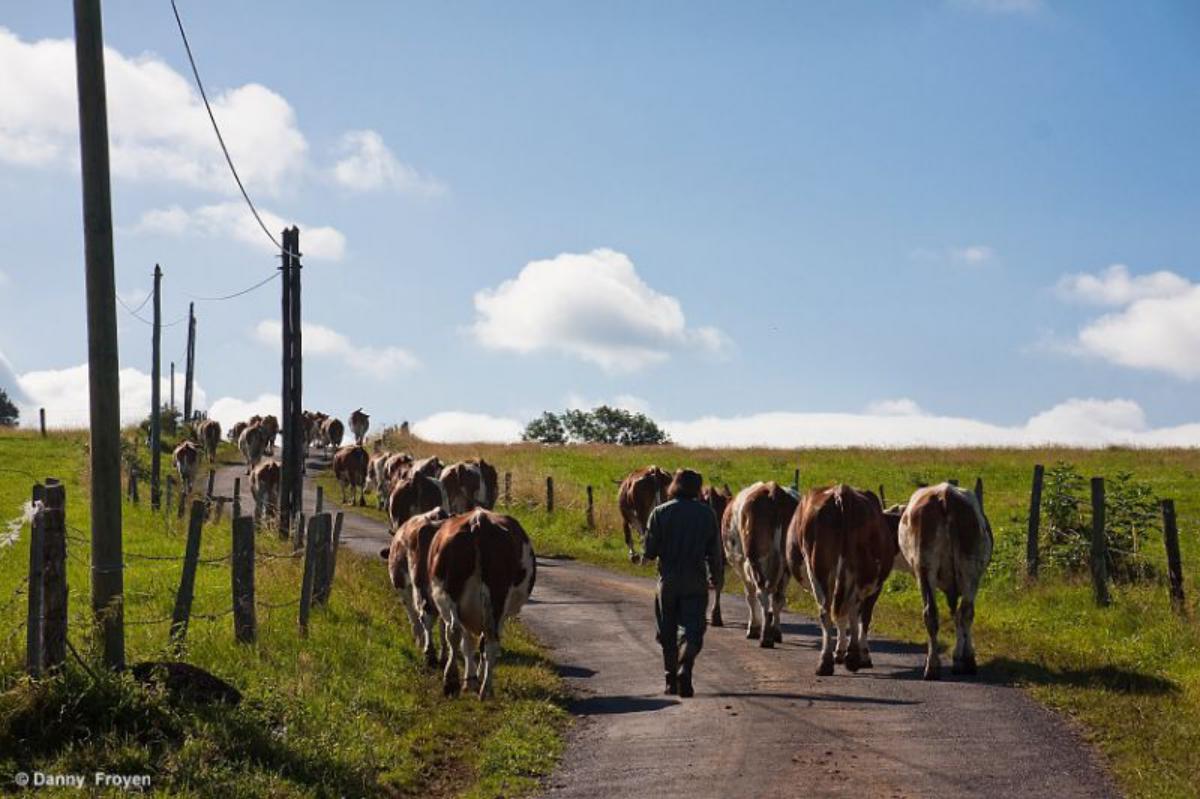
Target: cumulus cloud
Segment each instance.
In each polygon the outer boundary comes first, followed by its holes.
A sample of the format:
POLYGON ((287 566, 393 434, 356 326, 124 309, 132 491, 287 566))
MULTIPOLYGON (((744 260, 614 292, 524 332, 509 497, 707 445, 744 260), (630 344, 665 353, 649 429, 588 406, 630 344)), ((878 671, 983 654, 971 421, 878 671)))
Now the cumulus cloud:
MULTIPOLYGON (((341 360, 352 369, 366 376, 379 379, 389 379, 401 372, 412 370, 420 366, 420 361, 407 350, 393 346, 380 347, 364 346, 353 343, 348 337, 330 328, 318 324, 304 323, 302 327, 302 344, 305 356, 324 357, 341 360)), ((281 323, 274 320, 263 320, 256 327, 254 333, 256 339, 267 346, 278 347, 281 340, 281 323)))
POLYGON ((599 249, 583 254, 564 253, 553 258, 529 262, 515 278, 474 294, 477 316, 471 331, 478 342, 487 348, 521 353, 558 352, 590 362, 611 373, 634 371, 666 360, 675 352, 689 349, 720 355, 730 347, 727 337, 714 327, 689 327, 677 298, 655 291, 640 278, 629 256, 609 249, 599 249))
POLYGON ((566 396, 565 407, 571 409, 580 409, 589 410, 603 405, 636 413, 649 413, 650 405, 648 401, 640 397, 630 394, 618 394, 608 399, 590 399, 578 393, 572 392, 566 396))
POLYGON ((505 443, 519 440, 524 427, 521 423, 515 420, 486 414, 455 411, 447 411, 433 414, 414 423, 411 429, 416 436, 429 441, 448 443, 486 442, 505 443))
MULTIPOLYGON (((90 421, 88 375, 88 365, 82 365, 67 368, 26 372, 15 377, 23 398, 16 402, 24 426, 37 425, 39 407, 46 409, 48 427, 63 428, 86 428, 90 421)), ((147 417, 151 408, 152 379, 150 375, 134 368, 126 367, 119 370, 120 418, 122 425, 133 424, 147 417)), ((195 406, 203 408, 206 401, 205 392, 198 383, 194 383, 193 395, 195 406)), ((160 383, 161 401, 166 404, 170 395, 170 378, 165 376, 160 383)), ((176 375, 176 397, 179 402, 183 395, 184 375, 176 375)))
POLYGON ((400 161, 385 144, 381 135, 372 130, 348 131, 343 135, 337 149, 342 158, 333 166, 332 174, 335 181, 344 188, 362 192, 388 189, 403 193, 426 196, 443 195, 447 190, 442 183, 419 172, 413 167, 400 161))
POLYGON ((879 400, 871 403, 867 406, 866 412, 871 415, 880 416, 904 416, 919 415, 923 412, 916 402, 908 398, 896 398, 879 400))
POLYGON ((1070 342, 1056 346, 1059 350, 1076 355, 1098 358, 1124 367, 1161 372, 1189 380, 1200 378, 1200 286, 1174 273, 1161 271, 1145 275, 1131 275, 1124 265, 1114 265, 1095 275, 1085 274, 1068 275, 1058 282, 1056 289, 1061 297, 1101 305, 1118 306, 1116 310, 1087 322, 1070 342))
POLYGON ((1187 279, 1175 273, 1163 270, 1143 275, 1132 275, 1125 264, 1113 264, 1096 274, 1080 273, 1065 275, 1057 283, 1055 289, 1058 296, 1066 300, 1101 306, 1122 306, 1141 299, 1173 297, 1186 292, 1191 285, 1187 279))
POLYGON ((282 405, 279 395, 266 393, 249 400, 244 400, 233 397, 222 397, 214 401, 208 409, 208 418, 217 420, 225 431, 229 430, 236 422, 244 421, 254 415, 274 415, 280 419, 282 415, 282 405))
MULTIPOLYGON (((115 177, 132 180, 163 181, 230 194, 235 191, 199 95, 188 80, 154 55, 128 57, 110 48, 104 49, 108 96, 111 169, 115 177)), ((78 165, 78 145, 74 47, 71 38, 24 41, 8 29, 0 27, 0 114, 0 160, 31 167, 78 165)), ((308 144, 297 126, 294 110, 283 97, 262 85, 250 83, 212 94, 212 107, 243 178, 253 190, 278 194, 304 170, 308 144)))
MULTIPOLYGON (((189 211, 177 205, 145 211, 136 224, 125 231, 134 235, 151 234, 181 236, 190 234, 213 238, 232 238, 257 248, 265 253, 278 254, 278 250, 265 235, 241 199, 202 206, 189 211)), ((345 235, 335 228, 326 226, 308 226, 259 207, 259 213, 267 227, 278 239, 283 228, 295 224, 301 228, 301 253, 306 257, 340 262, 345 253, 346 241, 345 235)))

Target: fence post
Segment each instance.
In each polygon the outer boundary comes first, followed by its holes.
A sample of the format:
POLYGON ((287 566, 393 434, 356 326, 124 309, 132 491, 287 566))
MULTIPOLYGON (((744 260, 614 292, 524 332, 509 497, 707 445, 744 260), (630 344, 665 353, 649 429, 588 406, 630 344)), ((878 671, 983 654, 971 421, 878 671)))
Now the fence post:
POLYGON ((235 520, 241 516, 241 507, 240 492, 241 478, 237 476, 234 480, 233 496, 232 503, 232 515, 235 520))
POLYGON ((586 490, 587 502, 586 517, 586 521, 588 529, 595 529, 593 486, 587 485, 586 490))
POLYGON ((547 513, 552 513, 554 509, 554 485, 552 476, 548 476, 546 479, 546 509, 547 513))
POLYGON ((137 471, 136 466, 131 466, 129 471, 128 482, 128 499, 136 505, 139 501, 137 475, 137 471))
MULTIPOLYGON (((304 537, 306 542, 299 612, 299 622, 301 635, 306 636, 308 631, 308 624, 312 600, 314 573, 314 530, 310 529, 304 537)), ((314 516, 309 523, 310 527, 315 525, 320 517, 314 516)), ((302 523, 304 518, 302 513, 299 518, 302 523)))
POLYGON ((26 667, 30 676, 36 677, 41 674, 43 658, 42 634, 43 630, 44 594, 44 511, 45 489, 41 484, 35 484, 31 493, 35 509, 30 525, 31 536, 30 542, 26 655, 26 667))
POLYGON ((884 488, 884 484, 881 483, 879 486, 879 497, 881 506, 885 508, 887 507, 884 488))
POLYGON ((165 502, 163 506, 164 514, 169 514, 169 511, 172 506, 174 481, 172 476, 168 475, 165 482, 166 486, 165 491, 165 502))
MULTIPOLYGON (((302 512, 298 512, 294 518, 295 529, 293 536, 293 552, 298 551, 305 547, 306 535, 306 515, 302 512)), ((286 529, 283 533, 283 538, 288 538, 286 529)))
POLYGON ((506 472, 504 478, 504 502, 506 506, 511 505, 511 492, 512 476, 511 472, 506 472))
POLYGON ((205 498, 206 513, 211 514, 214 497, 215 474, 215 470, 210 468, 208 474, 205 498))
POLYGON ((46 437, 46 419, 45 408, 43 407, 39 409, 39 414, 40 432, 42 438, 46 437))
POLYGON ((313 591, 313 604, 320 606, 325 604, 329 594, 330 568, 330 551, 332 518, 330 513, 322 513, 313 517, 318 523, 315 528, 313 546, 314 558, 313 591))
POLYGON ((1174 500, 1164 499, 1161 504, 1163 518, 1164 540, 1167 558, 1169 583, 1169 589, 1173 607, 1178 612, 1183 613, 1186 609, 1181 558, 1175 512, 1174 500))
POLYGON ((800 481, 800 468, 794 469, 793 482, 793 489, 799 493, 800 481))
POLYGON ((201 536, 204 519, 204 508, 201 500, 195 499, 192 503, 180 583, 172 616, 172 622, 170 630, 170 639, 173 646, 177 648, 181 647, 185 639, 193 600, 195 576, 201 542, 201 536))
POLYGON ((1096 603, 1100 606, 1107 606, 1110 602, 1107 583, 1108 578, 1107 567, 1107 544, 1105 532, 1105 495, 1104 478, 1094 476, 1091 480, 1092 515, 1091 569, 1096 603))
POLYGON ((254 521, 252 517, 235 517, 233 521, 231 570, 232 574, 232 593, 235 639, 240 643, 253 643, 256 638, 255 582, 254 521))
POLYGON ((42 636, 43 666, 48 671, 56 670, 65 660, 68 611, 68 588, 66 566, 65 490, 62 484, 48 479, 46 483, 43 534, 43 621, 42 636))
POLYGON ((324 491, 323 486, 319 485, 316 488, 316 497, 314 514, 318 515, 323 512, 324 500, 324 491))
POLYGON ((328 580, 325 588, 325 600, 328 600, 331 593, 332 585, 335 576, 337 559, 341 533, 343 522, 343 513, 339 511, 334 517, 332 538, 330 548, 328 576, 328 580))
POLYGON ((1041 498, 1044 474, 1044 466, 1037 463, 1034 467, 1030 499, 1026 554, 1027 578, 1034 579, 1038 578, 1039 562, 1039 543, 1041 498))

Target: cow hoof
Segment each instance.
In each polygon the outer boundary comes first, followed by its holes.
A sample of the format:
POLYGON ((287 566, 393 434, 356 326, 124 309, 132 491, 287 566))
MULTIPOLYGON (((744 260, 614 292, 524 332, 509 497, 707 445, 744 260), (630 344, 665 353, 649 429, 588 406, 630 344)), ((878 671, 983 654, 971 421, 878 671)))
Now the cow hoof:
POLYGON ((952 667, 952 674, 972 676, 977 675, 977 665, 974 657, 966 657, 960 660, 955 660, 952 667))
POLYGON ((766 634, 762 635, 759 644, 760 648, 774 648, 775 640, 773 634, 769 630, 766 634))
POLYGON ((834 673, 834 664, 832 659, 822 659, 815 672, 816 676, 832 676, 834 673))
POLYGON ((772 633, 773 637, 775 643, 783 643, 783 637, 781 631, 778 629, 773 629, 772 633))
POLYGON ((481 690, 481 684, 478 677, 468 677, 464 690, 464 693, 479 693, 481 690))
POLYGON ((761 632, 759 628, 752 627, 747 630, 746 637, 749 640, 756 640, 760 638, 761 632))
POLYGON ((873 668, 873 663, 870 657, 866 656, 859 664, 859 668, 860 670, 873 668))
POLYGON ((834 662, 838 664, 844 664, 846 659, 846 653, 842 652, 837 652, 834 657, 834 662))
POLYGON ((458 680, 454 679, 455 680, 445 680, 443 683, 443 692, 445 697, 454 697, 460 692, 461 686, 458 680))
POLYGON ((856 651, 852 651, 846 654, 844 665, 846 669, 852 673, 854 673, 860 670, 862 663, 860 655, 856 651))
POLYGON ((434 669, 438 667, 439 663, 436 653, 432 651, 425 652, 425 662, 427 667, 434 669))
POLYGON ((923 675, 923 679, 927 681, 934 681, 939 679, 940 668, 936 665, 932 665, 932 664, 925 667, 923 675))
POLYGON ((723 620, 722 616, 719 611, 714 611, 711 617, 710 625, 714 627, 723 627, 723 620))

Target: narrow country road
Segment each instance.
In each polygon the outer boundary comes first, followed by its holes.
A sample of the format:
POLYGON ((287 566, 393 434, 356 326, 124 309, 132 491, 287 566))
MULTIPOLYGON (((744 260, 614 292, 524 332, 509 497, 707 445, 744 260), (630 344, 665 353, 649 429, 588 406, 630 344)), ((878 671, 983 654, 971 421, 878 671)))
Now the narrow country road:
MULTIPOLYGON (((662 696, 661 662, 652 627, 653 580, 617 574, 566 560, 540 559, 535 592, 520 618, 547 647, 575 698, 570 709, 578 717, 560 768, 545 782, 545 797, 687 797, 691 799, 808 795, 823 797, 1107 797, 1119 795, 1092 752, 1066 722, 1035 703, 1018 689, 951 677, 931 684, 920 679, 924 649, 876 639, 871 646, 875 669, 850 675, 839 668, 834 677, 814 677, 820 632, 810 619, 786 614, 783 644, 767 651, 744 639, 745 603, 732 595, 725 604, 727 627, 710 629, 697 666, 695 699, 662 696)), ((345 546, 373 559, 389 537, 384 523, 347 512, 344 526, 345 546)), ((217 493, 230 493, 236 470, 220 470, 217 493)), ((316 493, 306 484, 304 507, 311 512, 316 493)))

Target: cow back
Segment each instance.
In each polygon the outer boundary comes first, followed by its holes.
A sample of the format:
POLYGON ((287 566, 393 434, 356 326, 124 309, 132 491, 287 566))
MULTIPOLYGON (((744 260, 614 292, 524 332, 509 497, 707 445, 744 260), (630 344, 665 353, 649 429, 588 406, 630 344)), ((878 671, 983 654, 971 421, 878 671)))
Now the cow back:
MULTIPOLYGON (((476 598, 465 595, 472 587, 472 577, 478 575, 480 588, 487 588, 490 616, 480 619, 482 629, 477 631, 494 636, 503 617, 514 615, 532 592, 536 577, 536 563, 528 536, 516 519, 480 509, 473 512, 452 517, 441 526, 432 542, 429 555, 431 583, 443 592, 456 605, 461 606, 476 598)), ((464 624, 472 621, 463 617, 464 624)))

